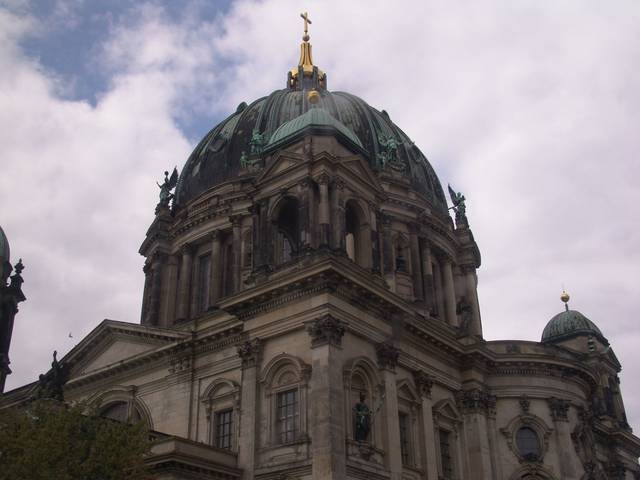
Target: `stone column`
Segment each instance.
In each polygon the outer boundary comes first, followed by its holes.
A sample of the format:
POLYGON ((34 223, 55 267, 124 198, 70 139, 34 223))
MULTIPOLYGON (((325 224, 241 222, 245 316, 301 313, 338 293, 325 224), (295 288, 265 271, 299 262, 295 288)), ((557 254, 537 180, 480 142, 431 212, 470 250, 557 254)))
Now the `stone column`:
POLYGON ((380 247, 381 243, 380 238, 380 213, 374 204, 370 204, 371 232, 372 263, 372 272, 379 275, 381 272, 381 252, 380 247))
POLYGON ((424 290, 422 272, 422 267, 420 257, 420 252, 418 236, 418 225, 413 223, 409 223, 410 239, 411 267, 414 297, 417 302, 424 302, 424 290))
POLYGON ((241 232, 242 217, 238 215, 234 215, 230 217, 232 224, 232 233, 233 241, 232 250, 233 254, 232 263, 232 274, 233 278, 232 282, 233 288, 233 292, 236 293, 240 292, 241 288, 242 275, 241 274, 241 232))
POLYGON ((256 454, 258 433, 257 424, 259 410, 257 394, 258 369, 261 359, 262 343, 259 338, 245 342, 236 349, 242 361, 242 377, 240 409, 240 424, 238 444, 238 468, 243 470, 242 480, 253 480, 256 463, 256 454))
POLYGON ((445 301, 444 290, 442 280, 442 271, 438 262, 433 264, 434 268, 434 274, 435 296, 436 294, 435 302, 437 306, 438 316, 439 319, 446 322, 446 314, 445 301))
POLYGON ((333 194, 331 200, 333 235, 333 248, 343 251, 345 250, 345 217, 343 193, 344 193, 344 184, 342 180, 336 179, 333 184, 333 194))
POLYGON ((152 268, 150 262, 145 262, 143 267, 143 271, 145 276, 145 280, 143 290, 143 297, 141 313, 141 324, 147 324, 149 308, 151 287, 152 277, 152 268))
POLYGON ((311 338, 312 369, 311 374, 311 416, 313 424, 311 429, 312 437, 312 480, 341 480, 346 478, 346 465, 344 411, 344 390, 342 374, 342 361, 341 342, 345 331, 343 322, 328 315, 308 323, 307 330, 311 338))
POLYGON ((477 291, 477 279, 474 267, 467 267, 462 270, 465 277, 466 290, 467 298, 471 307, 472 319, 469 331, 469 334, 473 335, 482 336, 482 329, 477 291))
POLYGON ((311 225, 310 202, 310 189, 311 183, 309 178, 303 178, 298 184, 299 201, 298 204, 298 211, 300 242, 300 250, 302 251, 306 248, 310 247, 312 243, 311 236, 311 225))
POLYGON ((162 291, 161 300, 161 312, 160 325, 165 326, 171 326, 175 318, 178 274, 178 260, 174 254, 168 257, 165 269, 165 287, 162 291))
POLYGON ((430 314, 432 313, 436 307, 436 301, 434 289, 434 277, 432 265, 431 250, 426 239, 422 243, 422 259, 423 265, 422 269, 423 273, 423 283, 425 305, 430 314))
POLYGON ((399 350, 390 343, 386 342, 377 345, 376 350, 378 365, 382 372, 384 391, 385 397, 382 409, 380 413, 384 413, 384 435, 386 439, 385 448, 387 466, 390 472, 390 480, 401 480, 402 476, 402 460, 400 448, 400 433, 396 378, 395 369, 398 363, 399 354, 399 350))
POLYGON ((422 401, 421 407, 422 411, 423 447, 422 457, 424 458, 422 467, 426 473, 426 480, 438 480, 438 464, 436 446, 437 441, 435 431, 433 416, 431 393, 433 382, 431 378, 425 373, 417 370, 414 374, 414 381, 422 401))
POLYGON ((458 326, 458 322, 456 310, 455 287, 453 277, 452 265, 450 260, 446 259, 442 265, 444 297, 445 301, 445 317, 448 324, 456 327, 458 326))
POLYGON ((459 391, 458 398, 458 405, 463 415, 463 425, 466 442, 467 463, 470 467, 469 472, 469 480, 483 480, 495 478, 492 466, 487 423, 487 416, 495 414, 496 397, 483 390, 477 389, 459 391))
POLYGON ((568 417, 568 413, 571 403, 567 400, 552 397, 547 400, 549 407, 551 416, 553 420, 556 438, 556 449, 559 461, 560 469, 560 477, 564 480, 575 480, 579 478, 574 458, 575 456, 568 417))
POLYGON ((213 231, 211 238, 212 243, 211 246, 211 263, 210 274, 209 309, 215 308, 214 307, 221 295, 222 280, 223 276, 222 268, 221 245, 221 235, 220 231, 213 231))
POLYGON ((151 263, 151 284, 148 307, 145 324, 150 325, 157 326, 159 323, 162 280, 162 270, 164 254, 156 252, 153 256, 151 263))
POLYGON ((391 225, 391 220, 389 216, 381 213, 382 225, 383 249, 383 269, 384 275, 393 275, 393 266, 394 264, 391 225))
POLYGON ((319 186, 320 200, 318 212, 318 221, 320 230, 319 239, 319 243, 322 248, 330 245, 330 216, 329 193, 329 177, 325 174, 321 174, 317 181, 319 186))
POLYGON ((179 281, 178 292, 178 303, 177 320, 186 320, 189 316, 191 282, 193 255, 193 247, 189 244, 185 244, 182 249, 182 262, 179 281))

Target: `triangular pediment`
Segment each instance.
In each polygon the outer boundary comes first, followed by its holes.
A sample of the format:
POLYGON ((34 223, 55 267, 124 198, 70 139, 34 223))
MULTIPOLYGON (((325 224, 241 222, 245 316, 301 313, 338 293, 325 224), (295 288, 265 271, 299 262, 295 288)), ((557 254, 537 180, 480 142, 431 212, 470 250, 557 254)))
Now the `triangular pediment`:
POLYGON ((131 358, 146 354, 174 343, 183 338, 186 334, 177 331, 135 324, 105 320, 89 334, 60 361, 70 367, 70 379, 112 366, 131 358))
POLYGON ((279 152, 271 161, 262 173, 258 179, 258 183, 263 181, 268 178, 275 177, 287 172, 304 163, 304 159, 300 153, 288 151, 279 152))
POLYGON ((351 173, 354 179, 365 184, 375 190, 382 192, 383 190, 378 180, 368 164, 363 158, 362 156, 356 155, 352 156, 346 157, 340 159, 340 167, 347 171, 347 175, 351 173))

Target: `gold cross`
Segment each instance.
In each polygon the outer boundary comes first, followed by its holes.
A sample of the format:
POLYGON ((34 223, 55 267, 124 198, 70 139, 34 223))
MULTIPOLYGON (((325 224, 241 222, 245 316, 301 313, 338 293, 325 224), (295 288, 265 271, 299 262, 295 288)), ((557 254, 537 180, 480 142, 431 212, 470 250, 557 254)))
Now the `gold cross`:
POLYGON ((306 12, 300 14, 304 21, 304 33, 306 37, 308 34, 308 24, 310 24, 312 23, 310 19, 308 17, 308 13, 306 12))

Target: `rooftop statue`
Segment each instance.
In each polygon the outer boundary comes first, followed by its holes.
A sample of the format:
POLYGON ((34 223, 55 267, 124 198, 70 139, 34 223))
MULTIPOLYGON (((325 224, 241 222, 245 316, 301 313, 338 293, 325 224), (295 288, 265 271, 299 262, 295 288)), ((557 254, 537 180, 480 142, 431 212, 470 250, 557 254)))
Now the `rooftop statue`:
POLYGON ((53 359, 50 370, 45 374, 40 374, 37 387, 35 394, 35 397, 39 399, 52 399, 60 401, 64 401, 64 394, 63 387, 67 380, 68 374, 68 369, 65 365, 61 365, 57 359, 57 351, 53 351, 53 359))
POLYGON ((461 192, 455 192, 449 184, 448 187, 449 193, 453 205, 450 209, 454 209, 456 220, 456 226, 464 225, 468 225, 466 214, 466 207, 465 202, 466 200, 464 196, 461 192))
POLYGON ((398 148, 399 144, 394 136, 388 136, 379 135, 378 140, 381 150, 378 154, 378 159, 383 169, 386 168, 390 168, 400 172, 404 171, 406 167, 405 163, 398 156, 398 148))
POLYGON ((156 183, 160 189, 159 198, 159 205, 162 206, 168 207, 169 203, 174 196, 170 191, 177 185, 178 177, 178 173, 177 168, 175 166, 170 178, 168 171, 164 171, 165 177, 163 184, 156 183))

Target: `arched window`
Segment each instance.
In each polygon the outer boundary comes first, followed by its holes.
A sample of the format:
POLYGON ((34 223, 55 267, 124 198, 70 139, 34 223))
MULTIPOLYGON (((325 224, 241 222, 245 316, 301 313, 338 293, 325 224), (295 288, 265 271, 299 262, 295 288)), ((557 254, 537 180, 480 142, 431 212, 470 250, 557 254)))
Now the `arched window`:
POLYGON ((394 245, 395 271, 400 272, 408 273, 409 271, 410 254, 409 249, 409 243, 405 236, 400 234, 396 237, 394 245))
POLYGON ((277 264, 282 264, 291 260, 298 253, 300 235, 299 231, 298 210, 299 206, 296 198, 288 197, 282 200, 276 211, 274 221, 275 236, 274 243, 275 253, 274 257, 277 264))
MULTIPOLYGON (((240 389, 239 385, 232 381, 224 379, 218 379, 211 383, 202 396, 201 400, 205 407, 208 429, 203 429, 208 432, 207 442, 217 448, 235 451, 237 450, 237 442, 239 427, 239 419, 240 389)), ((202 441, 206 441, 203 437, 202 441)))
POLYGON ((371 259, 371 241, 368 226, 364 212, 356 200, 350 199, 345 206, 345 247, 348 258, 360 265, 366 268, 370 267, 371 259))

